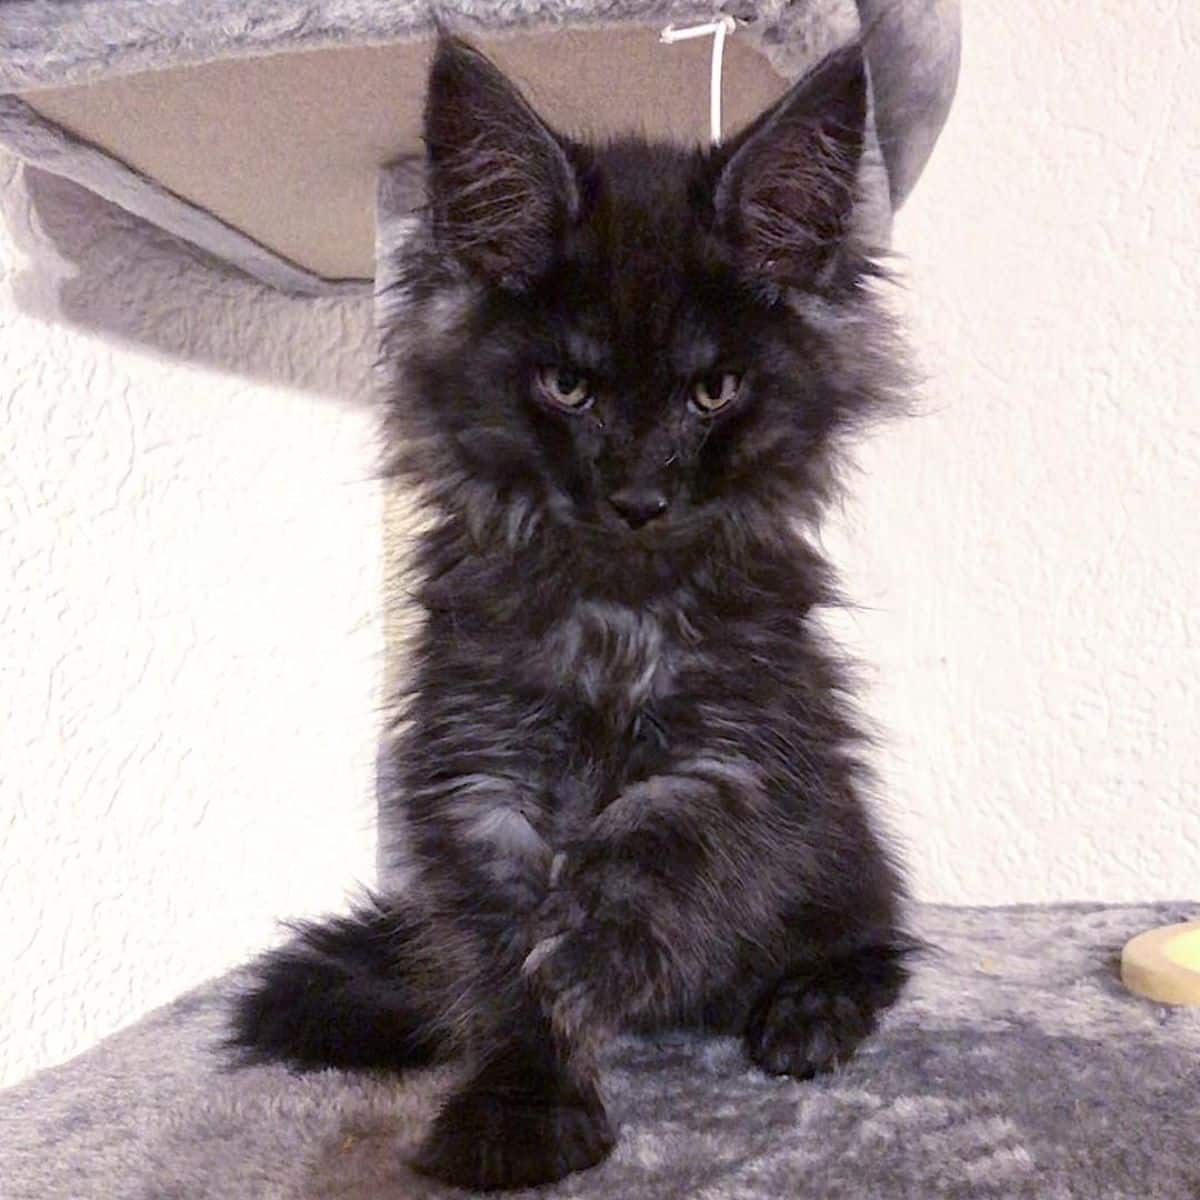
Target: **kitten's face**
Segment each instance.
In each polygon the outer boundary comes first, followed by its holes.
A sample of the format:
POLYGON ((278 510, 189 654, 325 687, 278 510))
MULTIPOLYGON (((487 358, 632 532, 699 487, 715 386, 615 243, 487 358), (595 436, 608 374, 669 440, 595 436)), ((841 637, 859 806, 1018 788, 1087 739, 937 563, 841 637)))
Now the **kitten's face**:
POLYGON ((861 60, 839 61, 796 90, 727 148, 691 151, 632 140, 586 149, 549 131, 490 63, 461 42, 443 41, 432 71, 426 135, 430 150, 429 239, 413 258, 412 289, 428 327, 410 343, 417 386, 431 407, 427 415, 475 483, 487 482, 499 502, 534 503, 561 522, 651 544, 702 528, 705 521, 740 504, 783 503, 811 485, 810 468, 840 413, 819 335, 797 312, 796 288, 832 293, 856 287, 842 254, 861 139, 864 101, 861 60))
POLYGON ((480 355, 507 363, 496 392, 481 404, 480 417, 508 429, 529 477, 545 481, 547 503, 560 518, 651 539, 728 499, 778 459, 795 455, 797 383, 804 370, 790 347, 785 319, 743 285, 707 231, 703 211, 690 195, 704 175, 702 158, 692 155, 629 143, 587 156, 591 194, 586 217, 564 238, 561 256, 535 287, 518 296, 496 296, 476 326, 480 355))

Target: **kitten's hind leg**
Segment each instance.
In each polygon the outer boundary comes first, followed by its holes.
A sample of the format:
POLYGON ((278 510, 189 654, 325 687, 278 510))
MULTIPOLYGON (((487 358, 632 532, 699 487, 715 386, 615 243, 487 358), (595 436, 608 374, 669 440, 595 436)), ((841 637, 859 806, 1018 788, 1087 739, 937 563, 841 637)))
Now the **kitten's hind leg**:
POLYGON ((769 1073, 806 1079, 846 1063, 860 1042, 876 1029, 879 1014, 897 998, 908 973, 903 961, 912 948, 897 944, 868 945, 824 959, 798 965, 764 989, 749 1016, 745 1032, 746 1051, 753 1062, 769 1073))
POLYGON ((440 1056, 446 1038, 438 1023, 436 997, 429 994, 431 972, 424 967, 423 918, 400 900, 394 903, 374 901, 346 917, 295 925, 296 937, 288 944, 263 956, 253 966, 253 980, 235 997, 226 1044, 243 1062, 282 1061, 302 1070, 326 1067, 401 1069, 429 1064, 440 1056))
POLYGON ((467 1084, 451 1095, 412 1164, 418 1171, 461 1187, 480 1191, 537 1186, 597 1164, 609 1154, 616 1141, 591 1070, 569 1061, 556 1049, 547 1020, 529 1003, 520 1007, 467 1084))

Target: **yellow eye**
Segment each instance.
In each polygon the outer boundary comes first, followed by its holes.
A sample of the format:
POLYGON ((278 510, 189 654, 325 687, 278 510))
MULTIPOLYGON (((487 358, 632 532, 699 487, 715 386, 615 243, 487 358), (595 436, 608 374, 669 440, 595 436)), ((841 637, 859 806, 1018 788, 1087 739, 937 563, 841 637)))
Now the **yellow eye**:
POLYGON ((552 403, 562 408, 577 411, 584 409, 589 405, 593 397, 590 382, 582 375, 566 367, 549 366, 541 368, 537 375, 537 384, 543 396, 552 403))
POLYGON ((699 378, 693 385, 691 391, 691 400, 695 408, 702 413, 714 413, 725 407, 737 396, 741 383, 741 377, 732 373, 714 373, 699 378))

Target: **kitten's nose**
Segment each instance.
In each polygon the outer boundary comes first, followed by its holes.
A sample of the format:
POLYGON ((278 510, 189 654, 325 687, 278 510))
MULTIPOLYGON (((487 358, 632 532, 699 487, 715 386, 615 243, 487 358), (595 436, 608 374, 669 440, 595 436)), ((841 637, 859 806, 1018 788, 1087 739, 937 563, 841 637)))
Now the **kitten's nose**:
POLYGON ((666 512, 669 505, 667 497, 658 488, 634 485, 622 488, 610 494, 609 501, 629 526, 633 529, 637 529, 666 512))

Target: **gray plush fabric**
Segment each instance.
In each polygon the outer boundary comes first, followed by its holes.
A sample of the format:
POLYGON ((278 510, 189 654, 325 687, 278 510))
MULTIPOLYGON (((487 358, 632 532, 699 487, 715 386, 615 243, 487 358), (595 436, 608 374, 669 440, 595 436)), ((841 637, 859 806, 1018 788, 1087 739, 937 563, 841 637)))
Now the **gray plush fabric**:
POLYGON ((957 84, 961 42, 961 17, 958 3, 944 0, 857 0, 863 26, 872 32, 868 44, 876 133, 888 171, 892 210, 898 210, 925 166, 948 115, 957 84))
MULTIPOLYGON (((934 947, 917 965, 914 982, 872 1041, 839 1073, 810 1083, 770 1078, 748 1066, 737 1041, 680 1034, 620 1040, 608 1052, 605 1075, 612 1113, 623 1125, 614 1157, 596 1169, 529 1195, 630 1200, 884 1200, 974 1197, 1050 1200, 1195 1200, 1200 1194, 1200 1124, 1195 1107, 1200 1076, 1200 1010, 1156 1005, 1125 992, 1117 976, 1117 955, 1128 937, 1153 926, 1196 917, 1196 905, 1073 905, 995 909, 920 908, 915 924, 934 947)), ((297 1077, 278 1067, 225 1070, 214 1051, 231 977, 200 988, 61 1067, 53 1068, 0 1095, 0 1194, 7 1200, 160 1200, 403 1200, 464 1194, 416 1178, 403 1164, 459 1068, 451 1066, 398 1079, 329 1072, 297 1077)))
POLYGON ((122 74, 228 58, 408 39, 430 34, 433 10, 462 32, 609 26, 631 22, 656 26, 710 19, 714 12, 729 12, 742 23, 736 36, 754 43, 785 77, 795 78, 823 53, 865 26, 873 31, 869 46, 879 143, 865 159, 862 222, 880 244, 887 241, 891 215, 912 188, 946 117, 958 74, 959 0, 726 0, 725 4, 669 0, 442 0, 435 7, 426 0, 37 0, 7 0, 0 8, 0 144, 41 168, 61 173, 281 290, 301 294, 339 292, 339 282, 321 280, 101 152, 59 131, 8 93, 87 82, 122 74))
MULTIPOLYGON (((454 28, 466 33, 570 26, 601 27, 630 22, 654 25, 681 24, 710 20, 715 13, 728 13, 746 24, 737 34, 755 39, 784 73, 794 73, 821 50, 855 33, 854 0, 608 0, 420 0, 80 0, 5 0, 0 11, 0 92, 17 92, 223 58, 385 42, 429 35, 435 11, 454 28)), ((958 31, 958 0, 860 0, 867 22, 886 13, 884 41, 896 37, 902 26, 915 30, 910 42, 947 52, 937 28, 958 31)))

